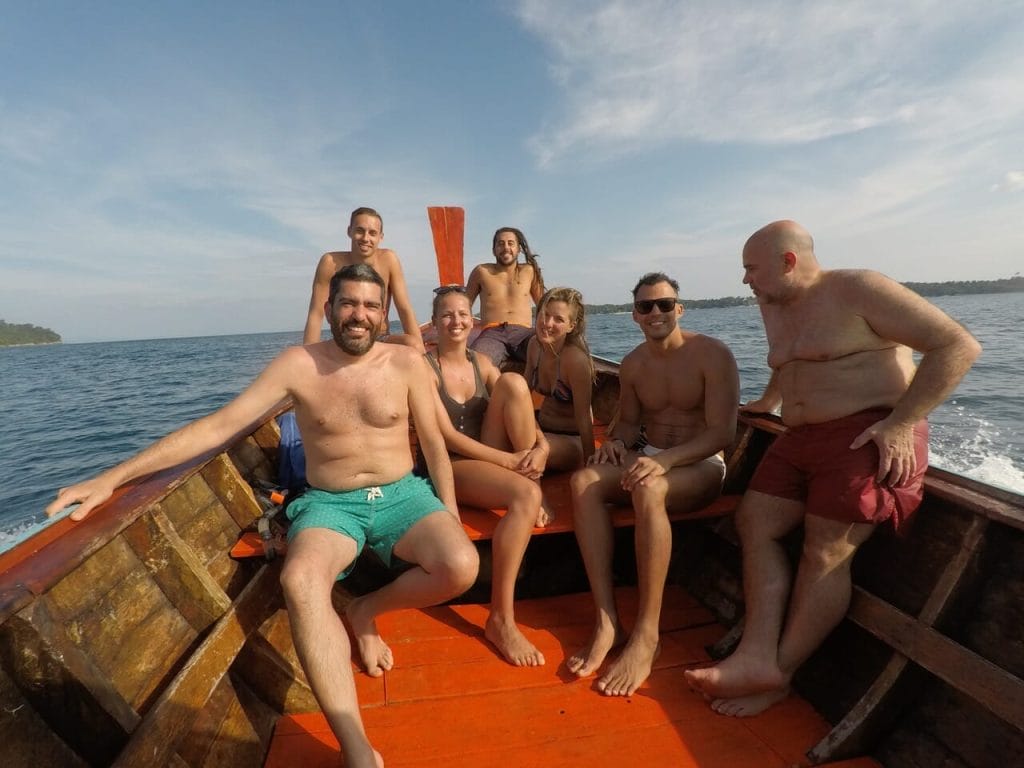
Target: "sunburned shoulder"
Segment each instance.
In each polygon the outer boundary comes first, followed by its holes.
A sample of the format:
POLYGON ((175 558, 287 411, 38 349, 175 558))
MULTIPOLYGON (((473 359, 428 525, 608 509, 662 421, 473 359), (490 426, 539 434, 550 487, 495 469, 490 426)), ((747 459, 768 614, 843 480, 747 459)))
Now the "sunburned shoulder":
POLYGON ((893 300, 900 302, 912 301, 918 296, 891 278, 877 271, 862 269, 839 269, 824 271, 821 276, 820 287, 830 300, 839 300, 845 306, 856 311, 864 304, 877 305, 880 301, 893 300))

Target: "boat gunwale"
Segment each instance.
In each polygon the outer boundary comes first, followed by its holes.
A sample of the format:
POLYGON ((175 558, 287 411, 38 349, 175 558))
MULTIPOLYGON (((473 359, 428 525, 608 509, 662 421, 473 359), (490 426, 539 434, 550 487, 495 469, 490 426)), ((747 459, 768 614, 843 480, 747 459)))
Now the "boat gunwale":
POLYGON ((291 408, 290 399, 279 404, 255 421, 205 453, 189 461, 149 474, 118 488, 110 498, 91 512, 84 520, 75 522, 67 515, 0 555, 0 624, 42 595, 150 510, 153 504, 167 497, 198 473, 217 456, 229 450, 243 439, 253 434, 262 426, 291 408))

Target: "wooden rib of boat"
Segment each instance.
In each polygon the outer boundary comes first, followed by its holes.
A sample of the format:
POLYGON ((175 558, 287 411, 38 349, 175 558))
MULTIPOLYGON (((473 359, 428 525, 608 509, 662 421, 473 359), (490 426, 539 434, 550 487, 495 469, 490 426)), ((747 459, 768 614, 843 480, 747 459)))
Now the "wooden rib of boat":
MULTIPOLYGON (((743 629, 738 548, 730 514, 763 450, 785 428, 774 418, 741 416, 723 498, 702 513, 674 521, 674 548, 663 623, 663 652, 649 681, 630 699, 607 699, 560 668, 560 661, 585 640, 591 619, 586 583, 573 536, 563 477, 545 478, 547 492, 559 507, 560 526, 530 543, 518 589, 520 622, 549 659, 545 667, 518 670, 502 662, 481 637, 487 577, 456 604, 384 617, 380 628, 397 653, 397 667, 380 678, 357 677, 368 733, 390 765, 604 765, 639 754, 652 765, 734 766, 845 765, 1005 767, 1024 760, 1024 497, 932 468, 927 475, 925 498, 909 536, 897 537, 881 530, 861 549, 855 564, 855 593, 847 618, 798 674, 795 696, 758 717, 741 721, 717 715, 683 685, 680 669, 727 652, 743 629)), ((273 415, 195 462, 153 475, 122 490, 80 524, 64 519, 0 556, 0 766, 338 766, 337 749, 297 664, 278 582, 280 560, 231 559, 229 549, 262 513, 251 484, 275 480, 279 433, 273 415)), ((594 402, 595 421, 607 424, 617 404, 617 366, 599 359, 594 402)), ((355 574, 335 589, 338 608, 382 577, 380 566, 362 560, 355 574)), ((620 596, 630 604, 629 510, 618 510, 620 596)), ((495 513, 472 510, 466 525, 485 553, 495 513)))

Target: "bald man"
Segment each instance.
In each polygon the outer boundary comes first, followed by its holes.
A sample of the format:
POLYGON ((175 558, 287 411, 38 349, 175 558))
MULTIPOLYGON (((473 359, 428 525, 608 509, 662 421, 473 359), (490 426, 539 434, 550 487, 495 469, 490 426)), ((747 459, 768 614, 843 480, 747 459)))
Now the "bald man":
POLYGON ((744 283, 750 286, 759 303, 769 346, 768 362, 773 372, 765 395, 741 410, 766 413, 779 407, 788 431, 770 447, 750 482, 735 519, 742 543, 746 618, 743 637, 736 651, 717 665, 684 673, 690 686, 707 696, 718 713, 734 716, 754 716, 786 696, 795 670, 807 659, 845 615, 851 595, 850 567, 855 551, 886 520, 897 528, 920 504, 927 461, 927 415, 951 394, 980 353, 980 346, 965 329, 923 298, 879 273, 863 270, 823 270, 818 264, 810 234, 794 221, 777 221, 752 234, 743 248, 744 283), (802 522, 805 540, 790 595, 789 565, 779 540, 802 522), (923 354, 916 368, 911 355, 914 350, 923 354))

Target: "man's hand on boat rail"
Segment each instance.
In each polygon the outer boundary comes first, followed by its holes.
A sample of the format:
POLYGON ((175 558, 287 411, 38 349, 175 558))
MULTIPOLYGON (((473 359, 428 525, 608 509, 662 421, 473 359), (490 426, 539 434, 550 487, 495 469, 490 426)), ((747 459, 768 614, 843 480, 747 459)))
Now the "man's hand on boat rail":
POLYGON ((103 475, 96 477, 59 490, 56 499, 44 509, 48 517, 52 517, 67 507, 77 503, 81 504, 70 514, 71 520, 78 521, 83 519, 95 508, 110 498, 117 486, 114 482, 105 480, 103 475))

